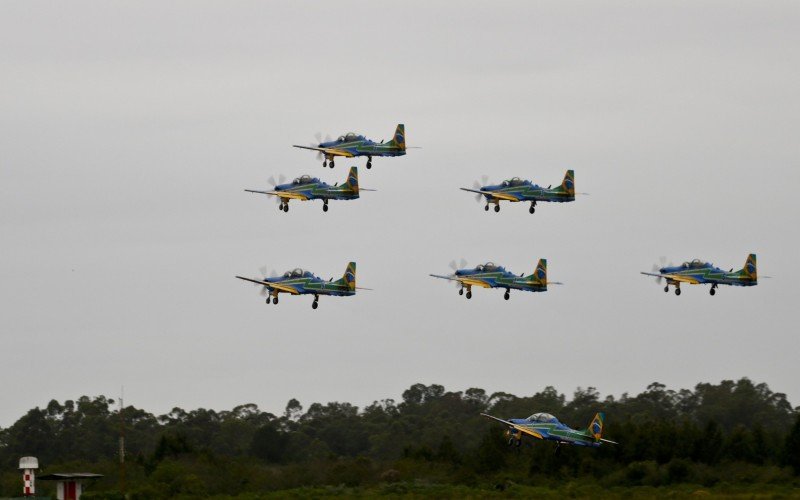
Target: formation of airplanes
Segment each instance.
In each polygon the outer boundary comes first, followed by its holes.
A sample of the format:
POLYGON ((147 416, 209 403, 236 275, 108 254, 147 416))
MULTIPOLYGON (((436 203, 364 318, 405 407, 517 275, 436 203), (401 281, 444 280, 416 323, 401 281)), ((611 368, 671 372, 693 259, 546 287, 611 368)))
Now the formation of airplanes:
MULTIPOLYGON (((508 445, 520 447, 523 437, 555 442, 558 454, 562 445, 593 447, 617 443, 602 437, 605 415, 598 412, 585 429, 574 429, 562 423, 550 413, 539 412, 525 418, 502 419, 488 414, 481 415, 505 425, 508 445)), ((455 283, 459 294, 471 300, 473 287, 504 290, 504 300, 509 300, 511 291, 546 292, 549 285, 562 283, 548 281, 547 259, 540 258, 532 274, 515 274, 492 261, 469 268, 462 259, 461 267, 451 262, 452 274, 430 274, 430 276, 455 283)), ((539 203, 563 203, 576 201, 575 170, 568 169, 559 185, 544 187, 533 182, 516 177, 493 184, 475 182, 472 188, 459 188, 475 195, 476 200, 485 202, 484 210, 499 212, 501 202, 529 203, 529 213, 534 214, 539 203)), ((241 276, 235 278, 258 285, 268 304, 278 304, 280 294, 313 296, 312 309, 318 309, 319 296, 352 296, 363 287, 356 287, 356 262, 350 262, 341 278, 326 281, 309 271, 298 268, 270 277, 252 278, 241 276)), ((671 285, 676 295, 681 295, 681 284, 710 284, 710 295, 714 296, 719 285, 750 287, 758 284, 756 254, 749 254, 742 269, 725 271, 706 261, 695 259, 676 266, 654 266, 653 271, 640 274, 654 277, 659 282, 666 281, 664 291, 669 292, 671 285)), ((328 212, 330 201, 359 200, 361 191, 375 191, 359 187, 358 168, 352 165, 343 184, 330 185, 314 176, 302 175, 289 183, 270 181, 271 189, 265 190, 244 189, 246 192, 262 194, 275 198, 280 211, 288 212, 290 200, 304 201, 321 200, 323 211, 328 212)), ((379 143, 352 132, 339 136, 336 140, 318 138, 318 142, 309 146, 293 145, 297 148, 315 151, 325 167, 335 168, 335 157, 351 158, 367 157, 366 168, 371 170, 373 157, 396 157, 406 155, 407 150, 404 124, 398 124, 391 139, 379 143)))

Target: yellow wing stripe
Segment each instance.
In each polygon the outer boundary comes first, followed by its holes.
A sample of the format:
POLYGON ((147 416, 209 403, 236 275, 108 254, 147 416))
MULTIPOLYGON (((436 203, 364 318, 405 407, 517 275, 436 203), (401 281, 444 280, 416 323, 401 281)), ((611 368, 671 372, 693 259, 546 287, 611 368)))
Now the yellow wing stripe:
POLYGON ((354 157, 354 155, 348 151, 344 150, 329 148, 324 148, 324 153, 329 155, 336 156, 350 157, 354 157))
POLYGON ((269 287, 273 288, 281 292, 289 293, 293 295, 296 295, 300 293, 295 289, 295 288, 277 283, 269 283, 269 287))
POLYGON ((700 282, 696 279, 688 276, 676 275, 665 275, 666 278, 673 281, 691 284, 697 284, 700 282))
POLYGON ((517 425, 512 426, 517 430, 524 433, 529 435, 538 439, 544 439, 543 436, 534 430, 529 428, 517 425))
POLYGON ((491 288, 491 286, 485 282, 473 279, 465 278, 459 278, 459 281, 463 284, 471 286, 476 286, 486 288, 491 288))
POLYGON ((308 200, 308 197, 305 195, 288 191, 279 191, 273 193, 282 198, 286 198, 300 200, 308 200))
POLYGON ((499 192, 495 192, 491 191, 492 192, 485 192, 486 194, 490 194, 492 197, 497 198, 502 200, 513 201, 519 201, 518 197, 512 195, 499 192))

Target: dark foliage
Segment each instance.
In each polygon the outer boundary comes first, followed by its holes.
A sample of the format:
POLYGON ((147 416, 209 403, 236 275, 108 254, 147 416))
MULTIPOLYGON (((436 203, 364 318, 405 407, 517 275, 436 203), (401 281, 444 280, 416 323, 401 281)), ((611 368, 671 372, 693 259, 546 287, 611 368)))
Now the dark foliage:
MULTIPOLYGON (((526 398, 474 388, 452 393, 439 385, 414 384, 402 394, 402 402, 382 399, 361 410, 348 403, 311 404, 305 412, 298 400, 291 399, 281 417, 262 411, 254 404, 241 405, 229 411, 175 409, 159 417, 128 405, 120 413, 105 396, 50 403, 43 409, 35 408, 0 433, 0 462, 4 470, 0 496, 15 494, 20 486, 15 467, 20 456, 36 455, 47 471, 55 465, 104 473, 109 477, 96 485, 96 495, 117 488, 119 430, 124 426, 127 448, 129 490, 143 498, 221 493, 268 492, 303 486, 339 485, 355 488, 422 480, 429 484, 483 485, 505 489, 508 483, 558 487, 566 481, 585 480, 604 486, 659 486, 686 483, 708 486, 744 482, 792 483, 800 473, 800 417, 783 395, 745 378, 676 391, 654 382, 640 395, 602 398, 594 388, 578 388, 569 400, 552 386, 526 398), (605 436, 621 444, 593 449, 568 449, 556 456, 551 442, 528 443, 519 449, 507 447, 502 427, 478 416, 487 411, 502 418, 523 417, 538 411, 553 413, 570 426, 582 429, 600 409, 607 414, 605 436)), ((406 485, 389 491, 402 492, 406 485)))

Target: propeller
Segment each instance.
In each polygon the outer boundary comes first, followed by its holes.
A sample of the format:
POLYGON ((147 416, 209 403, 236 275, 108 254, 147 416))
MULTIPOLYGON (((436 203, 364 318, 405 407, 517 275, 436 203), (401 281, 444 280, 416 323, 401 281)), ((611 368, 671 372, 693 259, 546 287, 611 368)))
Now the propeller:
MULTIPOLYGON (((262 265, 259 269, 263 281, 267 279, 267 267, 262 265)), ((265 286, 261 285, 259 293, 263 296, 269 295, 269 288, 265 286)), ((272 278, 279 276, 273 268, 269 273, 269 277, 272 278)))
MULTIPOLYGON (((468 267, 468 263, 465 258, 461 258, 458 262, 455 259, 450 262, 449 266, 453 272, 452 274, 454 277, 457 270, 462 269, 468 267)), ((461 288, 462 286, 460 282, 456 281, 452 281, 456 288, 461 288)))
MULTIPOLYGON (((667 260, 665 256, 659 256, 659 264, 654 263, 652 267, 652 273, 660 273, 660 269, 667 267, 673 267, 674 264, 671 262, 667 265, 667 260)), ((660 285, 664 277, 658 276, 654 278, 656 283, 660 285)))
MULTIPOLYGON (((330 142, 332 139, 330 135, 326 135, 323 142, 323 137, 320 132, 316 132, 314 136, 317 142, 313 143, 309 143, 311 147, 320 147, 320 144, 330 142)), ((323 160, 325 157, 322 152, 318 151, 316 156, 317 160, 323 160)))
MULTIPOLYGON (((270 176, 268 180, 269 184, 273 190, 280 184, 284 184, 287 178, 282 174, 278 176, 277 182, 274 176, 270 176)), ((276 204, 280 204, 283 202, 279 196, 272 196, 276 204)))
MULTIPOLYGON (((480 181, 476 179, 473 183, 473 188, 476 190, 481 190, 483 186, 487 185, 489 179, 487 175, 482 175, 480 181)), ((480 203, 483 195, 476 192, 475 197, 476 202, 480 203)))

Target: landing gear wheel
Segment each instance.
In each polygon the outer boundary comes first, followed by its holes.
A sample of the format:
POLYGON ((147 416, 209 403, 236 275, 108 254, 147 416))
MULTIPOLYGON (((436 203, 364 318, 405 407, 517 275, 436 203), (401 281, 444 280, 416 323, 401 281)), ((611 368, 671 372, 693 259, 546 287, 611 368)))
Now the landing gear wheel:
POLYGON ((328 207, 327 203, 323 205, 323 211, 326 212, 328 211, 328 207))
POLYGON ((332 169, 333 169, 335 165, 334 166, 334 162, 332 159, 329 163, 329 167, 332 169))
POLYGON ((328 164, 327 160, 324 160, 323 163, 323 168, 327 168, 328 164))
POLYGON ((283 210, 284 212, 288 212, 289 211, 289 207, 287 202, 285 205, 284 203, 283 210))
POLYGON ((366 162, 366 167, 367 169, 371 169, 372 165, 371 159, 368 159, 367 164, 366 162))
POLYGON ((487 204, 485 207, 485 211, 489 211, 490 209, 489 205, 487 204))
POLYGON ((494 210, 495 212, 499 212, 500 211, 500 207, 498 203, 496 206, 495 204, 494 210))
POLYGON ((283 203, 280 203, 278 206, 279 211, 283 211, 283 203))
POLYGON ((267 297, 266 300, 266 304, 270 304, 271 300, 271 297, 267 297))
POLYGON ((467 299, 471 299, 472 295, 472 292, 471 291, 467 291, 466 293, 466 297, 467 299))
POLYGON ((668 285, 664 287, 664 292, 667 293, 669 292, 669 287, 668 285))
POLYGON ((532 205, 529 209, 529 213, 532 214, 536 213, 535 212, 535 207, 533 206, 532 205))
POLYGON ((317 309, 318 307, 318 302, 315 300, 316 301, 312 302, 312 309, 317 309))
POLYGON ((715 290, 716 289, 712 287, 709 292, 711 296, 714 296, 716 292, 715 290))
POLYGON ((464 290, 465 289, 461 288, 458 293, 460 294, 458 295, 462 295, 464 294, 464 290))
POLYGON ((682 293, 681 292, 680 288, 676 288, 675 291, 675 295, 678 296, 682 293))
POLYGON ((279 301, 278 298, 278 296, 275 296, 273 299, 273 304, 277 305, 279 301))
POLYGON ((506 291, 504 295, 504 299, 507 300, 511 299, 510 298, 510 292, 508 291, 506 291))

